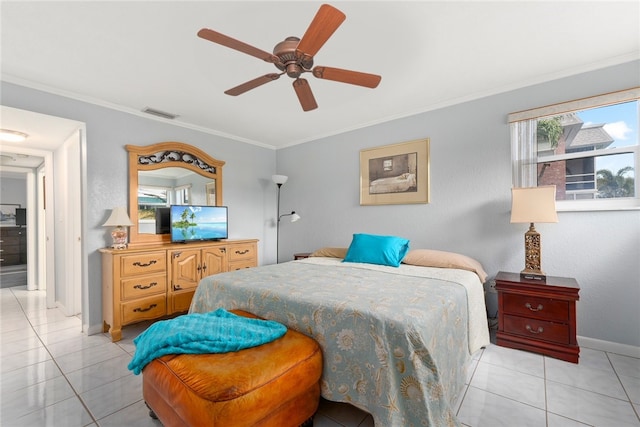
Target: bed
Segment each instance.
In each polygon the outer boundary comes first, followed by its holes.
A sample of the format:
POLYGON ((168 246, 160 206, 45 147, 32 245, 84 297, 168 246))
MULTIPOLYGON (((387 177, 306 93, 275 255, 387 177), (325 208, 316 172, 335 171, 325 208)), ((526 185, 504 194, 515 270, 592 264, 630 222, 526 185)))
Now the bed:
POLYGON ((244 309, 264 318, 280 322, 315 339, 322 347, 324 362, 321 394, 327 400, 349 403, 372 414, 376 426, 458 426, 454 408, 466 378, 466 369, 472 354, 489 343, 486 313, 481 275, 469 269, 449 268, 402 264, 398 267, 352 262, 333 256, 313 256, 305 259, 214 275, 202 279, 192 301, 190 312, 207 312, 222 307, 229 309, 244 309))
POLYGON ((380 178, 370 182, 369 190, 370 194, 379 194, 400 192, 404 192, 417 186, 415 174, 409 173, 404 173, 396 177, 380 178))

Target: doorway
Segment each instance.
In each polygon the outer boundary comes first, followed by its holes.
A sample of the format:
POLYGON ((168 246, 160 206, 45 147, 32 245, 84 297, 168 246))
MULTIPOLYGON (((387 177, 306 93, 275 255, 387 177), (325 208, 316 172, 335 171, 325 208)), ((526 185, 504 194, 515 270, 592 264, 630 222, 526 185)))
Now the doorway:
POLYGON ((30 136, 19 144, 3 143, 0 152, 43 157, 42 167, 28 170, 32 177, 28 185, 35 195, 27 201, 28 225, 27 287, 46 289, 47 308, 59 307, 69 316, 82 313, 83 329, 88 327, 88 314, 86 308, 87 266, 88 258, 83 247, 82 237, 86 234, 84 217, 86 196, 85 123, 4 106, 0 106, 4 127, 19 130, 30 136))

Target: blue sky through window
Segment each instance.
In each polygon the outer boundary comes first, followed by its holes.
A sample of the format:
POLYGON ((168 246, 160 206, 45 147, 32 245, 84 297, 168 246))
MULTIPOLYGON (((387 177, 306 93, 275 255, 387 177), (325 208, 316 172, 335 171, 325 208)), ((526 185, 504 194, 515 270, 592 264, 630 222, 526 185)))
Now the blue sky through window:
MULTIPOLYGON (((576 113, 584 121, 585 125, 605 123, 604 129, 616 140, 608 147, 612 148, 638 145, 638 119, 639 115, 638 106, 638 101, 629 102, 586 110, 576 113)), ((596 169, 608 169, 615 175, 622 168, 626 166, 634 166, 634 161, 633 154, 618 154, 620 155, 604 156, 596 158, 596 169)), ((625 175, 631 177, 635 177, 635 170, 625 175)))

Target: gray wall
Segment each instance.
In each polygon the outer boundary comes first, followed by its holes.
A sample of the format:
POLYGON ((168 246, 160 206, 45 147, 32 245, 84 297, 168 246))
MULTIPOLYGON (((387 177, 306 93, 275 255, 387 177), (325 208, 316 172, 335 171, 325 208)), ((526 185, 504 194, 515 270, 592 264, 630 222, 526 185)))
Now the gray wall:
MULTIPOLYGON (((505 119, 508 113, 628 88, 640 85, 640 61, 626 64, 530 87, 382 124, 313 142, 277 151, 278 173, 289 175, 289 181, 282 187, 281 200, 282 210, 295 209, 303 218, 297 222, 280 224, 280 258, 291 258, 293 253, 310 251, 323 246, 349 246, 352 233, 361 232, 397 235, 410 238, 412 248, 429 248, 459 252, 478 259, 492 278, 500 270, 519 272, 524 266, 523 237, 527 227, 523 224, 510 224, 510 196, 511 180, 509 128, 505 119), (417 205, 359 206, 359 150, 426 137, 431 141, 431 203, 417 205)), ((640 347, 640 210, 603 212, 560 212, 558 224, 536 224, 542 236, 542 268, 548 275, 576 277, 581 287, 578 309, 578 335, 640 347)), ((488 308, 495 313, 495 294, 488 294, 488 308)))
MULTIPOLYGON (((292 259, 293 253, 309 251, 324 246, 348 246, 353 232, 364 232, 399 235, 410 238, 412 248, 433 248, 463 253, 480 260, 491 277, 500 270, 519 271, 523 268, 523 224, 509 224, 511 176, 508 126, 505 117, 510 112, 627 88, 640 85, 640 61, 626 64, 510 92, 275 151, 3 82, 1 88, 3 105, 85 122, 87 127, 87 184, 88 192, 86 248, 89 254, 89 285, 90 325, 101 326, 101 264, 98 250, 110 241, 102 225, 112 207, 127 204, 127 165, 126 144, 145 145, 163 141, 178 141, 196 145, 224 162, 224 201, 230 208, 232 238, 259 238, 260 264, 275 262, 275 187, 269 177, 277 171, 290 177, 281 192, 281 212, 296 210, 303 218, 294 224, 283 220, 280 229, 280 260, 292 259), (418 205, 359 206, 359 150, 426 137, 431 139, 431 203, 418 205)), ((640 210, 608 212, 562 212, 559 224, 538 224, 543 240, 543 269, 551 275, 576 277, 582 287, 578 309, 578 335, 640 347, 640 282, 640 210)), ((495 307, 495 294, 488 294, 488 307, 495 307)))
POLYGON ((19 204, 22 208, 26 207, 26 178, 3 178, 0 184, 0 203, 5 204, 19 204))
POLYGON ((99 249, 111 244, 108 230, 102 226, 114 206, 128 206, 128 157, 124 145, 146 145, 167 141, 177 141, 187 143, 202 149, 214 157, 224 161, 223 190, 224 203, 229 207, 230 223, 230 238, 259 238, 258 250, 260 263, 275 262, 275 228, 274 224, 276 187, 271 182, 271 176, 275 171, 275 150, 268 149, 177 126, 9 83, 3 81, 0 89, 2 94, 1 103, 6 106, 86 122, 87 158, 87 234, 83 239, 88 256, 89 322, 91 330, 102 326, 101 265, 99 249))

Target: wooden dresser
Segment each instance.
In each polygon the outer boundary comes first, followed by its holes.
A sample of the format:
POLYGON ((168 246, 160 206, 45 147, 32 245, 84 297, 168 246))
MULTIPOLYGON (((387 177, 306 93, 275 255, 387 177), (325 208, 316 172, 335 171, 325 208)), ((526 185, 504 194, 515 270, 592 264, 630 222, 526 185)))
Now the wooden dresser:
POLYGON ((546 283, 521 279, 518 273, 499 272, 495 279, 498 296, 498 330, 496 336, 496 343, 501 346, 531 351, 578 364, 580 350, 576 339, 576 302, 579 298, 579 287, 575 279, 559 277, 547 276, 546 283))
POLYGON ((121 339, 123 326, 146 320, 152 320, 188 311, 195 289, 202 278, 213 274, 257 266, 257 240, 252 239, 180 244, 161 244, 118 250, 107 248, 101 249, 102 263, 103 332, 110 332, 113 342, 121 339))
POLYGON ((0 227, 0 266, 18 265, 27 263, 27 233, 26 228, 18 227, 0 227))

